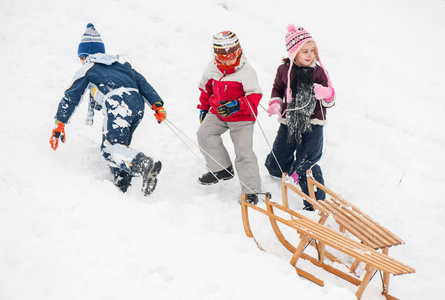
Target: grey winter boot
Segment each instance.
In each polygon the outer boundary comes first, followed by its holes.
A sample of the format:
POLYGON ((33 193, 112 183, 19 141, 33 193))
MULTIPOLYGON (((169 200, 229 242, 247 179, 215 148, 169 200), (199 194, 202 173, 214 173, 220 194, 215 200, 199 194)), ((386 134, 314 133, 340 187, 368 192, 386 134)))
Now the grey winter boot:
POLYGON ((162 167, 162 163, 159 161, 155 161, 151 158, 147 156, 140 152, 133 160, 131 170, 135 173, 141 175, 143 180, 142 193, 146 196, 150 195, 154 190, 156 186, 157 180, 156 176, 158 175, 162 167))

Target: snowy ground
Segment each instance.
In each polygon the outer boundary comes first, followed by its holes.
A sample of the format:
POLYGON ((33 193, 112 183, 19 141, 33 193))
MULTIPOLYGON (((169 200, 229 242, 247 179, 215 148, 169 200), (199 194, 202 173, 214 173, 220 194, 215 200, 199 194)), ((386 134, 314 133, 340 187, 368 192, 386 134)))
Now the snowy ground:
MULTIPOLYGON (((78 43, 87 23, 92 21, 101 34, 109 53, 129 55, 135 68, 145 76, 165 101, 169 120, 193 141, 198 127, 197 84, 204 68, 211 58, 211 35, 226 28, 237 33, 247 56, 257 72, 264 94, 261 104, 266 107, 276 69, 285 53, 283 40, 288 22, 304 26, 316 39, 324 65, 329 71, 337 92, 337 104, 328 114, 326 151, 321 163, 327 186, 358 206, 403 239, 406 244, 390 250, 391 255, 416 269, 416 273, 391 278, 390 293, 402 299, 440 299, 445 263, 442 258, 445 232, 443 188, 445 183, 445 136, 439 122, 445 110, 443 91, 445 59, 445 0, 404 1, 384 0, 294 1, 220 0, 158 1, 101 1, 2 0, 0 4, 1 109, 0 190, 0 299, 276 299, 308 297, 315 299, 355 299, 355 287, 303 262, 299 265, 325 280, 326 286, 322 288, 297 276, 289 264, 291 256, 274 237, 267 219, 253 215, 252 226, 258 240, 267 251, 262 252, 245 236, 237 200, 240 190, 237 180, 209 187, 198 186, 196 180, 205 170, 203 160, 193 143, 184 144, 166 124, 158 125, 149 110, 134 137, 132 146, 162 161, 164 167, 155 193, 146 199, 139 192, 140 182, 136 182, 124 196, 112 184, 108 168, 99 151, 102 116, 97 116, 93 127, 85 127, 86 101, 81 104, 66 130, 67 142, 54 152, 48 144, 54 116, 60 97, 80 64, 76 59, 78 43)), ((280 183, 269 178, 263 164, 278 127, 277 123, 260 108, 259 121, 255 133, 255 143, 264 189, 280 200, 280 183)), ((373 278, 362 299, 381 299, 379 278, 373 278)), ((301 209, 301 200, 295 199, 294 208, 301 209)))

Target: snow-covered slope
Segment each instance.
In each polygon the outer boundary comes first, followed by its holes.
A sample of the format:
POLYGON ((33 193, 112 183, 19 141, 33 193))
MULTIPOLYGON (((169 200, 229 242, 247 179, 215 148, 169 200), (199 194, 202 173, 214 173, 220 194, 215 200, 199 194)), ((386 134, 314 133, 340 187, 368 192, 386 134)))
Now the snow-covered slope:
MULTIPOLYGON (((289 264, 290 255, 275 238, 266 219, 253 216, 253 230, 266 252, 261 251, 244 235, 238 202, 240 188, 236 179, 214 186, 200 187, 195 180, 205 171, 204 162, 196 146, 176 131, 186 144, 165 124, 158 125, 148 110, 134 137, 132 146, 162 161, 163 167, 156 191, 148 198, 140 194, 138 180, 124 196, 112 184, 108 168, 99 151, 102 117, 97 115, 93 127, 85 127, 86 102, 82 103, 66 129, 67 141, 54 152, 48 144, 54 115, 63 92, 80 64, 76 60, 78 43, 87 23, 92 22, 101 34, 108 53, 128 55, 137 70, 146 76, 165 101, 169 121, 194 141, 198 125, 198 82, 204 68, 211 58, 211 35, 223 29, 237 32, 247 57, 257 72, 264 95, 261 105, 266 108, 276 69, 285 53, 284 36, 288 23, 304 26, 319 44, 321 58, 336 88, 338 104, 329 111, 325 153, 321 162, 327 186, 341 194, 405 240, 406 244, 390 250, 394 257, 416 268, 416 274, 391 278, 390 293, 403 299, 439 299, 445 264, 441 258, 445 243, 443 188, 445 183, 445 136, 439 122, 445 109, 443 98, 445 34, 445 2, 440 0, 408 1, 280 1, 229 0, 149 1, 50 1, 3 0, 0 4, 0 83, 2 95, 0 117, 0 299, 279 299, 293 297, 319 299, 354 299, 355 287, 303 262, 304 268, 326 280, 326 286, 321 288, 297 276, 289 264)), ((269 178, 263 164, 278 127, 277 122, 261 109, 255 131, 255 143, 264 189, 280 200, 280 183, 269 178)), ((380 281, 376 275, 364 295, 363 299, 380 299, 380 281)), ((293 206, 300 210, 302 205, 299 199, 293 206)), ((232 151, 230 140, 226 136, 228 148, 232 151)))

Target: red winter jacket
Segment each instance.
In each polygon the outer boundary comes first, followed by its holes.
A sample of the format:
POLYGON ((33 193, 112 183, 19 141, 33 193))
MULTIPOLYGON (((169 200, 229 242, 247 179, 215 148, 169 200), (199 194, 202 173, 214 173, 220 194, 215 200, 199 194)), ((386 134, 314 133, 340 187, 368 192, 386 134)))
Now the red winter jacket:
POLYGON ((262 97, 262 92, 259 85, 256 73, 250 64, 246 60, 242 55, 240 65, 230 70, 222 70, 213 60, 207 67, 199 83, 199 88, 201 92, 200 97, 200 103, 197 107, 202 110, 209 111, 216 115, 224 122, 255 121, 255 115, 257 115, 257 108, 262 97), (224 118, 219 115, 217 111, 221 101, 231 101, 237 99, 240 104, 240 111, 224 118))

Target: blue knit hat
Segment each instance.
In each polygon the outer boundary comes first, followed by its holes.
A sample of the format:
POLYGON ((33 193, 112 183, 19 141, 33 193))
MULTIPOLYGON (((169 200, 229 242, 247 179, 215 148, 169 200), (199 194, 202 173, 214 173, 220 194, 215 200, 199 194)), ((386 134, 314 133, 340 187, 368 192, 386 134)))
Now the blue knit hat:
POLYGON ((100 35, 92 23, 88 23, 85 33, 83 35, 78 48, 78 56, 81 57, 85 57, 91 54, 100 53, 105 53, 105 48, 104 44, 100 35))

